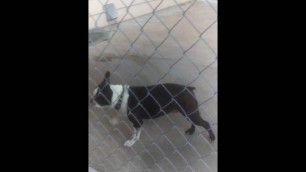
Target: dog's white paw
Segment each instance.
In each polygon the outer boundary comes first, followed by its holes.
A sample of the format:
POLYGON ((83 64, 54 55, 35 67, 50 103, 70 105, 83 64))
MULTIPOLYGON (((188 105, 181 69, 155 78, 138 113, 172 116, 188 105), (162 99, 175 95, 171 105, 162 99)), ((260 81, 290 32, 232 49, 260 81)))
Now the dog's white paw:
POLYGON ((113 118, 108 121, 114 126, 118 125, 119 121, 117 118, 113 118))
POLYGON ((129 147, 130 147, 136 142, 133 140, 127 140, 124 144, 124 146, 129 147))

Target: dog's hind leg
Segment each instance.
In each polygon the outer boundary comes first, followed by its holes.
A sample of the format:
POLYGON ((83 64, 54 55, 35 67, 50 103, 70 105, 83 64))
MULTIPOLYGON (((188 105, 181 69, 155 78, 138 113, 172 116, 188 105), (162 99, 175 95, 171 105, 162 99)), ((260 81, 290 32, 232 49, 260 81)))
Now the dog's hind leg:
MULTIPOLYGON (((195 129, 195 125, 192 123, 191 127, 185 131, 186 134, 191 135, 194 133, 195 129)), ((189 120, 187 121, 189 121, 191 120, 187 118, 187 117, 185 110, 180 106, 178 106, 177 110, 187 119, 189 120)))
POLYGON ((190 129, 186 130, 186 133, 189 134, 193 134, 195 126, 193 125, 201 126, 207 130, 209 134, 211 142, 215 140, 215 136, 212 130, 210 125, 207 121, 203 120, 198 109, 198 104, 196 100, 191 98, 192 99, 188 98, 192 101, 189 101, 185 102, 184 106, 185 112, 181 107, 180 111, 183 112, 192 123, 192 125, 190 129))
MULTIPOLYGON (((186 109, 187 109, 185 105, 184 104, 183 102, 181 105, 179 103, 175 104, 177 105, 177 109, 189 122, 190 120, 187 116, 187 114, 185 110, 186 109)), ((195 125, 192 123, 191 127, 185 131, 185 134, 192 135, 194 133, 195 129, 195 125)))
POLYGON ((195 129, 195 127, 193 123, 190 128, 185 131, 186 134, 191 135, 194 133, 195 129))
POLYGON ((207 130, 209 134, 210 140, 213 141, 215 140, 215 136, 213 132, 209 123, 201 118, 199 111, 196 111, 196 112, 189 116, 189 119, 196 125, 201 126, 207 130))

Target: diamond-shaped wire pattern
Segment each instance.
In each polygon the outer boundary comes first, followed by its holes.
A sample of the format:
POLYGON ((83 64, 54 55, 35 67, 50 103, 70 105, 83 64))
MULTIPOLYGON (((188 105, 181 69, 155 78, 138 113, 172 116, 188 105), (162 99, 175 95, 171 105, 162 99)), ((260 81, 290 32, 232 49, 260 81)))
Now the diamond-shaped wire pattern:
MULTIPOLYGON (((217 16, 217 0, 89 0, 89 29, 101 27, 108 32, 108 40, 89 47, 89 97, 93 98, 93 91, 103 79, 107 70, 111 72, 110 84, 118 84, 136 86, 143 86, 167 83, 174 83, 196 87, 195 96, 199 104, 199 110, 203 119, 211 124, 213 132, 217 135, 217 16), (112 21, 107 21, 103 5, 113 3, 118 13, 118 18, 112 21)), ((197 126, 194 135, 186 135, 184 131, 190 127, 190 121, 175 111, 159 118, 144 120, 140 139, 131 147, 124 147, 124 142, 132 137, 133 129, 132 123, 128 119, 126 113, 110 108, 98 108, 89 106, 89 166, 100 172, 122 171, 123 172, 162 171, 166 172, 175 171, 187 172, 192 171, 217 171, 217 139, 213 142, 209 142, 207 129, 197 126)), ((178 95, 173 95, 168 92, 173 98, 178 95)))

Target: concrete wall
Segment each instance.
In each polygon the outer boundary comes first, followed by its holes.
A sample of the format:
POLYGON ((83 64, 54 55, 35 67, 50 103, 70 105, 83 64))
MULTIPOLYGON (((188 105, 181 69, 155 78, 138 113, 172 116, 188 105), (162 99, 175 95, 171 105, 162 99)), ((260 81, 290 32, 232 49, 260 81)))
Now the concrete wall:
POLYGON ((123 21, 127 20, 132 18, 132 16, 136 18, 143 15, 148 14, 153 12, 153 9, 157 7, 156 11, 180 4, 188 2, 190 2, 190 0, 176 0, 176 2, 173 0, 121 0, 89 0, 89 29, 97 27, 103 27, 108 25, 113 24, 117 21, 121 21, 123 18, 123 21), (105 2, 114 4, 119 16, 117 19, 109 22, 106 19, 106 15, 104 11, 103 6, 107 3, 105 2), (127 13, 127 7, 130 6, 129 11, 129 13, 127 13))

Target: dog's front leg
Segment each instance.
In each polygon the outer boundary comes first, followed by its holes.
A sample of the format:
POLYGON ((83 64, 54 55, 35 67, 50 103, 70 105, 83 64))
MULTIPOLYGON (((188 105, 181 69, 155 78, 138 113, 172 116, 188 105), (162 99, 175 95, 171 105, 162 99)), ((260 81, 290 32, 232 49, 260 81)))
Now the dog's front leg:
POLYGON ((134 128, 134 132, 131 140, 127 140, 124 144, 124 146, 131 147, 138 139, 139 141, 141 130, 141 128, 135 129, 137 128, 134 128))

